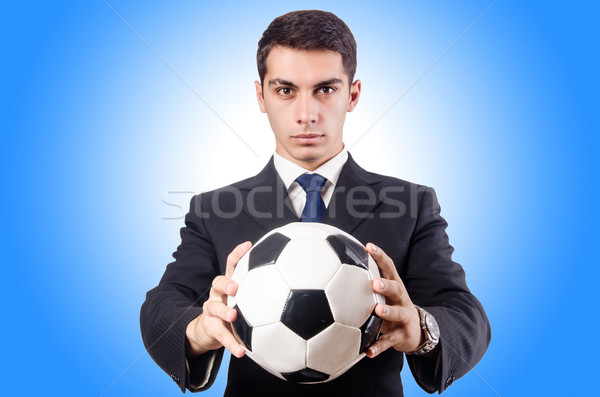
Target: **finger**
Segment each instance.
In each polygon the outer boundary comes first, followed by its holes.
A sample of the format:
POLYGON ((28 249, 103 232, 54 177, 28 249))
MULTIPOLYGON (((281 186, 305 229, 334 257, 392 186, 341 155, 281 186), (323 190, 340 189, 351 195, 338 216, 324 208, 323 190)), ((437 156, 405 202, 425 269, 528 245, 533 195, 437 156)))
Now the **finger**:
POLYGON ((210 291, 210 299, 221 300, 227 295, 232 296, 236 295, 238 284, 230 278, 226 276, 217 276, 213 281, 211 290, 210 291))
POLYGON ((247 241, 241 244, 240 244, 228 255, 226 267, 226 271, 225 276, 231 277, 236 266, 239 261, 245 253, 249 250, 252 245, 250 241, 247 241))
POLYGON ((397 343, 397 339, 393 332, 389 332, 391 333, 384 334, 374 343, 367 349, 367 357, 371 358, 375 357, 396 344, 397 343))
POLYGON ((216 317, 222 320, 230 323, 236 320, 237 316, 237 312, 236 310, 225 305, 223 302, 215 300, 207 300, 203 305, 203 312, 211 316, 216 317))
POLYGON ((415 314, 411 311, 414 306, 408 308, 403 306, 382 304, 376 304, 375 312, 378 316, 384 320, 398 324, 408 324, 413 318, 411 317, 415 314))
POLYGON ((240 358, 245 354, 245 350, 243 346, 239 344, 229 329, 219 322, 215 322, 211 328, 211 333, 213 338, 219 341, 219 343, 231 352, 231 354, 238 358, 240 358))
POLYGON ((393 261, 382 249, 371 243, 367 243, 366 248, 367 252, 372 256, 380 270, 382 277, 393 280, 400 280, 399 275, 393 261))
POLYGON ((410 298, 406 289, 402 281, 398 280, 390 280, 381 278, 373 281, 372 283, 372 287, 374 291, 390 299, 387 300, 397 304, 404 305, 412 305, 410 298))
POLYGON ((367 357, 372 358, 377 356, 386 350, 403 342, 403 339, 400 332, 396 331, 391 332, 383 335, 374 343, 368 348, 366 353, 367 357))

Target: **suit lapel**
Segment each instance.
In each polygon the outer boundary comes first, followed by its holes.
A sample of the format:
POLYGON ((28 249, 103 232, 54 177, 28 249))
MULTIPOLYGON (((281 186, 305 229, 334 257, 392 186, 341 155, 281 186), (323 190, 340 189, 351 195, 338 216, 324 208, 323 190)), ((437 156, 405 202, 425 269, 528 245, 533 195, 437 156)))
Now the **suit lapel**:
POLYGON ((372 186, 382 181, 377 175, 367 172, 358 165, 349 154, 348 159, 342 170, 326 213, 323 222, 339 228, 350 234, 363 220, 373 217, 373 210, 380 204, 381 200, 378 189, 372 186))
POLYGON ((283 182, 277 173, 274 166, 272 157, 269 162, 261 172, 254 177, 241 182, 238 185, 244 199, 244 204, 243 209, 250 217, 267 231, 283 226, 291 222, 298 222, 299 220, 293 211, 286 189, 283 182))

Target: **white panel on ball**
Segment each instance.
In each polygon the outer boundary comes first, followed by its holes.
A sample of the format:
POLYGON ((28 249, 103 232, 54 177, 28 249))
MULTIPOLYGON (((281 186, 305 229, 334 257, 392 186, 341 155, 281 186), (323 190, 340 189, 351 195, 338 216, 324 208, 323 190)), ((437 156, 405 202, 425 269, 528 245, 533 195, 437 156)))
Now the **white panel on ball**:
POLYGON ((359 327, 363 325, 373 311, 375 304, 374 293, 372 289, 371 280, 369 276, 369 272, 362 268, 350 265, 342 265, 329 283, 325 288, 325 292, 328 298, 335 321, 353 327, 359 327), (352 286, 352 292, 347 291, 347 286, 352 286))
POLYGON ((329 381, 336 379, 338 377, 343 374, 351 368, 362 359, 366 356, 366 353, 362 353, 355 358, 349 363, 336 372, 336 373, 332 374, 328 380, 329 381))
POLYGON ((252 348, 254 355, 259 357, 262 361, 269 364, 270 369, 282 373, 298 371, 306 367, 306 341, 293 332, 281 323, 273 324, 254 328, 253 333, 252 348))
MULTIPOLYGON (((248 262, 249 256, 245 254, 238 263, 232 276, 232 280, 239 284, 243 281, 248 271, 248 262)), ((227 304, 231 307, 235 306, 237 303, 238 294, 232 296, 228 296, 227 304)))
POLYGON ((270 365, 261 358, 258 355, 247 349, 246 350, 246 355, 268 372, 273 375, 283 380, 285 380, 285 379, 281 374, 281 373, 270 367, 270 365))
POLYGON ((240 260, 235 268, 235 270, 231 278, 238 283, 241 283, 248 271, 248 262, 249 256, 245 254, 240 260))
MULTIPOLYGON (((327 236, 334 233, 339 232, 339 229, 326 224, 310 222, 310 227, 303 227, 309 223, 296 222, 295 225, 301 225, 303 226, 298 227, 292 226, 287 228, 287 232, 284 233, 289 237, 293 239, 299 239, 322 240, 326 239, 327 236)), ((294 224, 287 224, 290 225, 294 225, 294 224)))
POLYGON ((247 321, 254 327, 270 324, 278 322, 290 291, 289 287, 277 269, 272 264, 255 269, 247 274, 239 288, 237 295, 237 304, 247 321))
MULTIPOLYGON (((372 281, 381 277, 378 266, 377 265, 374 259, 369 255, 368 259, 368 263, 370 276, 372 281)), ((376 293, 374 294, 376 302, 377 303, 385 303, 385 297, 382 295, 376 293)))
POLYGON ((294 238, 289 242, 277 261, 277 265, 291 289, 322 289, 331 279, 340 266, 340 260, 327 243, 325 239, 298 239, 294 238))
POLYGON ((359 329, 335 323, 311 339, 307 343, 307 363, 309 368, 329 374, 334 374, 351 362, 359 353, 359 349, 361 338, 361 333, 359 329), (356 349, 347 348, 354 345, 356 349))

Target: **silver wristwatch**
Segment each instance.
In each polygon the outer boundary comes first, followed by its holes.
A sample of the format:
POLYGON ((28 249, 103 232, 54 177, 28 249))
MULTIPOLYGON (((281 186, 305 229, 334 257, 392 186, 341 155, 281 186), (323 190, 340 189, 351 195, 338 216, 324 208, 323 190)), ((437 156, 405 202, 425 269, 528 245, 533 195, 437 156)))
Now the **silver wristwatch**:
POLYGON ((428 312, 422 308, 415 305, 419 313, 420 319, 421 327, 425 336, 425 342, 416 348, 413 352, 408 353, 406 354, 418 355, 422 355, 427 353, 433 350, 437 346, 440 337, 440 333, 438 325, 434 317, 428 312))

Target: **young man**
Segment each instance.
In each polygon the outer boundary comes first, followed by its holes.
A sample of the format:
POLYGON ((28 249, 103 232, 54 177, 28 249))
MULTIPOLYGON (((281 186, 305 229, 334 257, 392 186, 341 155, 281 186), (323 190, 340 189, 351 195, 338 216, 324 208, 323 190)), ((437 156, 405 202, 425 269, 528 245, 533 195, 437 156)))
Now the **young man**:
POLYGON ((453 249, 449 244, 434 191, 430 188, 367 172, 358 166, 344 147, 342 133, 346 113, 354 109, 360 97, 361 81, 354 79, 356 64, 356 43, 345 23, 331 13, 313 10, 292 12, 275 19, 260 39, 257 57, 260 81, 255 83, 259 109, 267 115, 276 140, 276 153, 264 169, 256 176, 221 189, 195 196, 181 232, 182 241, 158 286, 149 292, 141 312, 142 337, 150 355, 176 382, 182 390, 200 391, 210 387, 216 376, 225 347, 232 353, 226 395, 389 396, 402 396, 401 370, 405 353, 415 380, 428 392, 443 391, 457 378, 461 377, 481 359, 490 341, 490 327, 482 306, 467 288, 462 267, 450 259, 453 249), (238 286, 230 277, 236 264, 250 246, 269 230, 302 219, 307 196, 296 178, 306 173, 322 175, 321 197, 326 208, 322 221, 348 232, 365 244, 381 270, 382 278, 373 282, 373 289, 386 297, 386 304, 377 304, 376 313, 384 319, 382 335, 368 350, 367 356, 342 376, 329 383, 306 385, 283 381, 267 373, 244 355, 244 349, 232 336, 231 325, 237 312, 225 305, 227 295, 235 295, 238 286))

